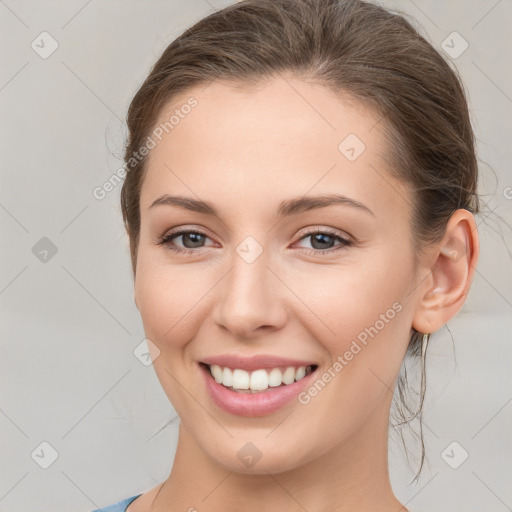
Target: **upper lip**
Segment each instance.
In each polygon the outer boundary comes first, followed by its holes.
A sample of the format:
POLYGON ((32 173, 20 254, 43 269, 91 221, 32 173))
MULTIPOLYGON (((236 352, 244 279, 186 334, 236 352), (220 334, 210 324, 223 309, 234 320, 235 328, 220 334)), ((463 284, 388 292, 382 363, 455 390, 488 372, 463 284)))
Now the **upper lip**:
POLYGON ((232 354, 223 354, 225 355, 211 356, 200 361, 208 365, 216 365, 233 369, 242 369, 248 371, 253 371, 259 369, 279 367, 295 367, 295 368, 303 366, 316 365, 316 362, 281 357, 276 355, 261 354, 248 357, 232 354))

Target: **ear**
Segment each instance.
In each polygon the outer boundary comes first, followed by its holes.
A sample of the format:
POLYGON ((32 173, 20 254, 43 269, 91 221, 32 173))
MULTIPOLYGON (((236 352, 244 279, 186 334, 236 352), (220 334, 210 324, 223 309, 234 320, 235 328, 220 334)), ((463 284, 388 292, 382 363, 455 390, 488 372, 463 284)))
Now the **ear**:
POLYGON ((428 333, 436 331, 457 314, 462 307, 470 288, 479 254, 479 242, 476 223, 472 213, 464 209, 458 209, 452 215, 447 224, 444 237, 432 250, 427 278, 423 280, 423 285, 420 290, 419 301, 413 320, 413 328, 419 332, 428 333))

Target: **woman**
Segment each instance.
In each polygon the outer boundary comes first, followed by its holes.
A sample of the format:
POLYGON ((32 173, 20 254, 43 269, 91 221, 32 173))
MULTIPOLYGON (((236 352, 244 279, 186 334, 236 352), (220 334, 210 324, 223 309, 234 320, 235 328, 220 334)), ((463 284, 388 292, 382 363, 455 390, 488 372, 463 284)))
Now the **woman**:
POLYGON ((480 250, 474 214, 479 212, 474 138, 463 88, 455 72, 404 18, 360 0, 245 0, 204 18, 168 46, 135 96, 128 112, 129 138, 125 155, 127 173, 122 192, 122 211, 130 242, 136 296, 156 374, 180 419, 178 447, 170 476, 155 488, 101 510, 139 512, 179 510, 310 511, 407 511, 393 493, 389 480, 387 454, 389 414, 405 354, 424 359, 429 337, 459 312, 468 294, 480 250))

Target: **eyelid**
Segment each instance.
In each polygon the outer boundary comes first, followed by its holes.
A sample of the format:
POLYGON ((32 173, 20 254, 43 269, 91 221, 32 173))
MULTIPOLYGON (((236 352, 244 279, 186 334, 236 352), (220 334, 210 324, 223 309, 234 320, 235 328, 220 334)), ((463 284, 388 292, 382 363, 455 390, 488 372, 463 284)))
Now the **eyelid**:
MULTIPOLYGON (((177 238, 181 235, 192 233, 195 233, 204 236, 204 237, 214 241, 213 239, 202 227, 200 228, 188 226, 180 226, 167 231, 161 236, 156 236, 155 243, 159 245, 165 245, 172 239, 177 238)), ((198 252, 205 247, 202 247, 197 249, 193 249, 183 248, 183 252, 189 250, 193 252, 198 252)))
POLYGON ((159 240, 165 238, 173 237, 181 234, 193 232, 198 233, 213 240, 213 237, 209 235, 207 229, 197 225, 182 225, 168 230, 161 236, 156 237, 159 240))
MULTIPOLYGON (((340 239, 342 243, 326 250, 307 248, 301 248, 307 254, 320 255, 329 255, 330 253, 337 252, 353 245, 357 242, 354 237, 345 232, 335 228, 317 225, 303 228, 297 235, 297 240, 294 244, 317 234, 326 234, 334 238, 340 239)), ((198 228, 192 225, 184 225, 170 230, 163 235, 156 238, 155 243, 158 245, 167 246, 167 249, 176 253, 180 253, 189 255, 194 254, 199 254, 209 246, 195 248, 183 248, 179 246, 171 247, 171 240, 184 234, 195 233, 211 240, 214 240, 202 228, 198 228)))
POLYGON ((296 236, 300 239, 304 238, 304 236, 311 235, 317 233, 324 233, 339 237, 343 239, 348 242, 355 243, 356 239, 345 231, 339 229, 326 226, 319 225, 315 225, 306 227, 299 231, 298 235, 296 236))

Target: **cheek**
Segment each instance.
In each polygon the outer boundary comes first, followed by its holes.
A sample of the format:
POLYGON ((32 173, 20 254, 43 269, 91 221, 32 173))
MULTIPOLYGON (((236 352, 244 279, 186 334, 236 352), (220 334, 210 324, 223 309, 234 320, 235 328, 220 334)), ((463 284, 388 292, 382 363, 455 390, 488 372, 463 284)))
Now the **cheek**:
POLYGON ((140 253, 135 283, 135 292, 146 336, 157 345, 162 352, 178 351, 185 347, 195 335, 208 316, 209 294, 214 291, 215 285, 219 279, 219 275, 206 264, 202 266, 198 264, 177 266, 168 263, 162 255, 158 254, 157 259, 149 251, 140 253))
POLYGON ((137 271, 135 283, 135 290, 137 301, 147 337, 164 350, 168 344, 167 340, 175 339, 176 334, 180 333, 184 324, 183 320, 188 310, 190 310, 200 294, 200 286, 197 279, 185 279, 182 273, 170 270, 161 265, 145 265, 144 256, 142 256, 140 265, 137 271))
MULTIPOLYGON (((366 258, 363 264, 356 263, 330 270, 323 275, 317 272, 301 279, 298 294, 302 294, 306 302, 316 314, 308 323, 308 327, 317 341, 322 345, 331 358, 331 366, 318 376, 326 384, 320 394, 321 399, 312 398, 311 404, 316 416, 321 416, 326 402, 337 406, 329 409, 331 414, 338 419, 337 425, 343 424, 349 429, 361 423, 376 406, 390 397, 389 391, 398 372, 407 348, 411 323, 411 314, 407 298, 412 276, 412 262, 407 255, 398 255, 391 251, 382 251, 371 261, 366 258), (351 410, 352 422, 347 422, 346 412, 351 410)), ((340 435, 340 429, 333 429, 332 436, 340 435)))
POLYGON ((405 256, 398 260, 396 254, 381 251, 378 257, 354 259, 341 265, 334 267, 323 265, 302 273, 293 280, 295 293, 309 309, 309 313, 301 318, 307 319, 307 327, 314 333, 314 337, 322 344, 333 357, 348 350, 353 339, 363 343, 378 336, 382 339, 394 338, 398 332, 402 332, 407 320, 402 312, 405 308, 404 301, 410 281, 410 265, 405 256))
POLYGON ((187 351, 189 343, 195 336, 204 316, 201 299, 211 286, 204 280, 209 277, 196 269, 172 266, 153 260, 149 265, 150 255, 140 254, 135 282, 135 291, 146 337, 158 348, 150 350, 154 370, 170 402, 181 418, 187 418, 190 413, 190 396, 183 392, 183 384, 191 378, 196 370, 187 351))

